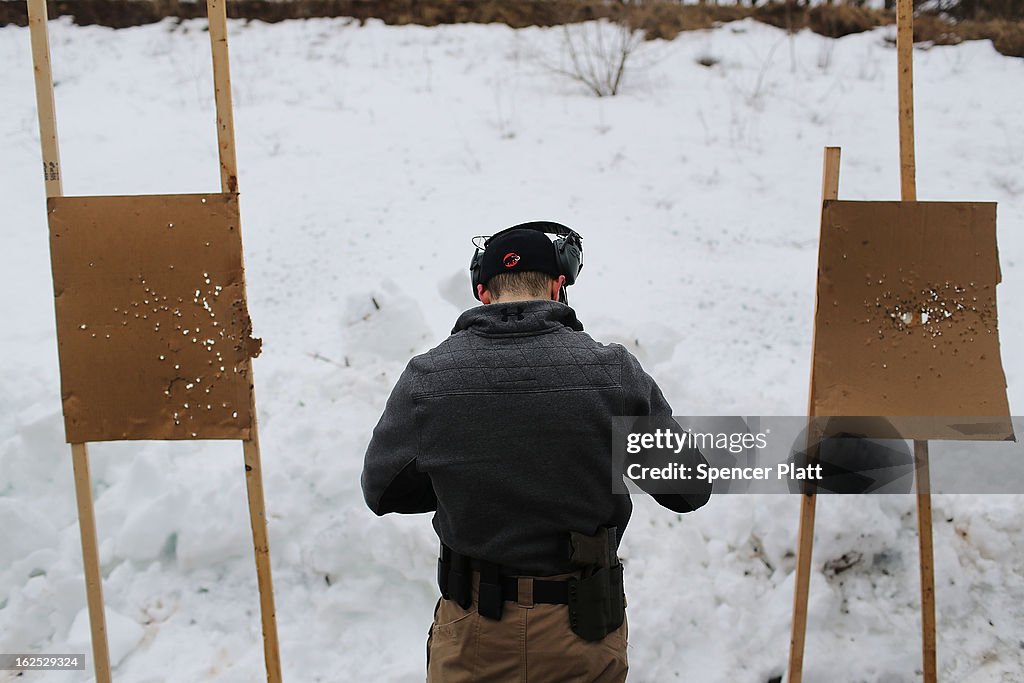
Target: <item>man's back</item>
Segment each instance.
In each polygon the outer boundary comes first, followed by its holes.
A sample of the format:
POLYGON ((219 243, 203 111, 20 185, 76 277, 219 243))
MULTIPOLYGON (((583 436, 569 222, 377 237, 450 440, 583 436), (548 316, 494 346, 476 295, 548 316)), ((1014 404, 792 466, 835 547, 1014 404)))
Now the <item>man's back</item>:
POLYGON ((461 315, 450 337, 433 349, 412 359, 396 386, 367 451, 362 483, 368 505, 375 513, 436 511, 433 524, 442 542, 459 553, 493 562, 518 572, 541 576, 569 571, 568 530, 591 534, 600 526, 626 527, 632 507, 629 496, 612 493, 612 415, 668 416, 672 412, 657 386, 622 345, 602 345, 585 333, 571 308, 558 302, 535 300, 474 307, 461 315))
MULTIPOLYGON (((442 541, 458 552, 531 574, 546 575, 569 571, 568 529, 593 534, 599 526, 625 527, 631 511, 629 496, 612 494, 611 453, 611 415, 630 414, 639 386, 632 360, 621 346, 599 344, 583 331, 570 307, 552 301, 528 301, 472 308, 459 318, 452 336, 436 348, 412 360, 398 386, 410 396, 413 414, 406 427, 417 432, 416 470, 428 476, 438 501, 434 525, 442 541)), ((374 492, 387 482, 380 480, 369 488, 374 492)))

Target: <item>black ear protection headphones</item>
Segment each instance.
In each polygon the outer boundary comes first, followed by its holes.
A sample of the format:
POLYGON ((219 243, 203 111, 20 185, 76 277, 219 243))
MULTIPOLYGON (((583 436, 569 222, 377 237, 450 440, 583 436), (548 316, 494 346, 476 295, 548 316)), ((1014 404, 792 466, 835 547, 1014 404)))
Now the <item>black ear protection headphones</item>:
POLYGON ((566 287, 574 284, 583 266, 583 248, 581 235, 565 225, 551 221, 533 221, 513 226, 487 237, 479 236, 473 239, 475 250, 470 263, 470 271, 474 298, 480 299, 476 286, 480 283, 481 258, 488 244, 495 238, 512 230, 523 229, 533 230, 546 234, 559 236, 552 243, 560 276, 565 276, 565 282, 559 294, 559 301, 567 304, 566 287))

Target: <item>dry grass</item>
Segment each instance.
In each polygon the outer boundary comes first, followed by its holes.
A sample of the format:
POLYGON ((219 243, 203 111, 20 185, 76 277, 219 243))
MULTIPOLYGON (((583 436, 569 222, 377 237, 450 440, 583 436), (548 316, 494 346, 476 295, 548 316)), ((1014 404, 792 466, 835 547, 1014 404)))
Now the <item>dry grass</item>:
MULTIPOLYGON (((866 9, 849 4, 821 5, 809 9, 779 0, 760 6, 683 5, 663 0, 625 2, 602 0, 228 0, 228 14, 232 17, 274 22, 287 19, 346 16, 362 21, 376 17, 389 24, 416 24, 428 26, 457 23, 500 23, 515 27, 560 25, 604 17, 642 31, 648 39, 671 39, 683 31, 707 28, 725 22, 749 17, 791 31, 807 27, 823 36, 838 37, 893 23, 892 11, 866 9)), ((915 26, 915 40, 948 44, 977 39, 992 39, 996 49, 1006 55, 1024 57, 1024 2, 1020 0, 960 0, 948 12, 956 21, 932 15, 919 16, 915 26)), ((58 0, 49 2, 50 16, 71 15, 78 25, 98 24, 117 28, 157 22, 166 17, 193 18, 205 16, 205 1, 183 2, 176 0, 58 0)), ((16 0, 0 1, 0 25, 27 25, 26 3, 16 0)))

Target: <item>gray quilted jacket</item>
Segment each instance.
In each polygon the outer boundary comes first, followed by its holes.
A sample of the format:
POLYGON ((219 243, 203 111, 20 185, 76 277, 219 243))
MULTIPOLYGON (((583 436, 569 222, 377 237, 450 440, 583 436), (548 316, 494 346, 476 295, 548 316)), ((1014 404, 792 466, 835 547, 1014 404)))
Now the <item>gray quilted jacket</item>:
MULTIPOLYGON (((670 416, 672 411, 655 382, 621 344, 601 344, 585 333, 573 310, 560 302, 538 300, 478 306, 461 314, 449 338, 435 348, 411 360, 395 386, 366 451, 361 483, 366 502, 375 514, 434 512, 433 525, 440 539, 457 552, 498 563, 512 573, 550 575, 569 571, 568 530, 594 534, 600 525, 615 525, 623 533, 633 508, 628 495, 612 493, 612 422, 613 415, 670 416)), ((709 491, 694 496, 655 495, 661 505, 686 513, 706 503, 709 491)))

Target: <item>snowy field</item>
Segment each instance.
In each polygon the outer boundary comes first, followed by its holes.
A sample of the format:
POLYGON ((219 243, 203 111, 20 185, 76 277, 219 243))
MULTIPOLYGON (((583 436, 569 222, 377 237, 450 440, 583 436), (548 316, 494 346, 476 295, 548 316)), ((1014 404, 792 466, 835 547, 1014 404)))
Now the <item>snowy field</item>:
MULTIPOLYGON (((466 272, 473 236, 539 217, 563 221, 585 235, 586 267, 569 299, 594 337, 627 343, 661 384, 678 414, 802 414, 806 407, 823 145, 842 145, 841 198, 898 199, 895 53, 889 28, 835 40, 744 22, 644 46, 619 98, 598 100, 540 65, 559 59, 561 30, 488 26, 396 27, 327 19, 270 24, 230 22, 230 34, 250 312, 265 349, 255 368, 283 666, 286 681, 422 681, 424 646, 434 601, 435 540, 427 516, 376 519, 363 505, 358 483, 363 448, 407 356, 438 343, 471 300, 466 272)), ((115 680, 138 683, 250 683, 263 679, 259 614, 239 443, 101 443, 90 448, 115 680)), ((63 438, 51 285, 28 30, 0 27, 0 198, 5 258, 0 273, 3 366, 0 375, 0 652, 87 652, 88 628, 69 451, 63 438)), ((641 498, 623 544, 629 598, 631 682, 763 683, 784 672, 788 648, 798 500, 789 496, 719 496, 697 514, 681 518, 641 498)), ((116 30, 51 24, 65 194, 213 192, 219 189, 208 37, 200 21, 116 30)), ((987 41, 916 52, 918 187, 921 199, 998 201, 1002 284, 999 291, 1003 356, 1015 414, 1024 407, 1024 60, 999 56, 987 41)), ((824 499, 819 507, 805 678, 809 683, 900 683, 920 680, 916 522, 912 497, 824 499), (850 552, 863 558, 841 574, 831 562, 850 552)), ((940 673, 943 682, 984 683, 1024 681, 1024 515, 1020 497, 937 496, 934 502, 940 673)), ((88 672, 28 674, 18 681, 89 682, 88 672)))

